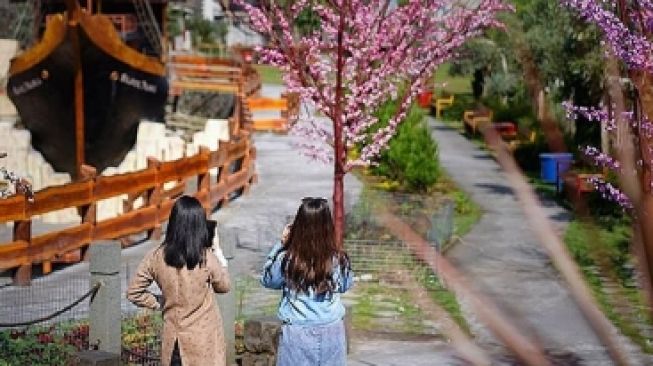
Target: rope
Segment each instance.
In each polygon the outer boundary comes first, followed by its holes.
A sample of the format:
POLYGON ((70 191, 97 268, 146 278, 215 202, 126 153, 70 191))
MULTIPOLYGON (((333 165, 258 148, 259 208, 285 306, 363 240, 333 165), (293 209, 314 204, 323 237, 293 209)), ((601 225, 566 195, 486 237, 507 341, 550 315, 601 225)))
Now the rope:
POLYGON ((81 297, 72 303, 65 307, 47 316, 35 319, 30 321, 14 323, 0 323, 0 328, 7 328, 25 326, 33 325, 39 323, 47 321, 51 319, 68 311, 83 301, 90 296, 94 296, 102 285, 100 283, 96 283, 92 288, 81 297))

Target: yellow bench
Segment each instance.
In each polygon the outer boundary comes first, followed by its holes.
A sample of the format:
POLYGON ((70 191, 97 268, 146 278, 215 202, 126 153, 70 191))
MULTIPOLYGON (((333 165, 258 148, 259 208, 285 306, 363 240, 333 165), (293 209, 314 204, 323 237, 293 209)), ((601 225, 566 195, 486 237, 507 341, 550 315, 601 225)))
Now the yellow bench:
POLYGON ((519 139, 513 140, 508 142, 508 149, 512 152, 513 152, 520 146, 526 144, 531 144, 535 143, 537 135, 535 131, 534 130, 529 133, 529 134, 527 139, 519 139))
POLYGON ((435 109, 436 114, 436 118, 440 118, 443 109, 452 106, 454 102, 454 95, 451 95, 447 97, 437 98, 434 99, 433 106, 435 109))
POLYGON ((491 124, 493 116, 493 112, 490 110, 478 111, 480 110, 468 110, 464 112, 463 118, 463 122, 465 131, 474 135, 480 129, 482 125, 491 124))

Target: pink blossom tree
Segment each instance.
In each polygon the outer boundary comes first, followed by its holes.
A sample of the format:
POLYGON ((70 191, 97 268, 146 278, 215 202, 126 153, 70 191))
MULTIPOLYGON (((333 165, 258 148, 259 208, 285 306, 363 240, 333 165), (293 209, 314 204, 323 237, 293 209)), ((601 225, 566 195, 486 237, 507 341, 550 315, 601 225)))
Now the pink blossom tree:
POLYGON ((333 192, 334 218, 338 243, 342 244, 344 229, 344 175, 354 167, 373 163, 396 132, 416 95, 427 87, 437 66, 453 56, 456 49, 471 37, 479 35, 485 27, 500 25, 495 18, 498 12, 511 9, 500 0, 406 0, 397 5, 391 0, 261 0, 256 7, 240 1, 249 15, 252 28, 269 38, 269 45, 259 50, 262 61, 280 67, 284 74, 284 81, 289 91, 298 93, 306 104, 312 106, 327 118, 330 123, 308 117, 302 119, 294 128, 295 133, 305 137, 302 147, 307 154, 317 159, 334 163, 334 187, 333 192), (378 121, 374 114, 380 105, 389 99, 398 100, 398 108, 386 127, 374 128, 378 121), (298 17, 307 12, 319 21, 314 30, 300 33, 295 26, 298 17), (355 145, 362 146, 358 155, 352 159, 348 153, 355 145))
POLYGON ((618 184, 614 185, 603 179, 594 179, 593 183, 604 196, 618 203, 634 217, 634 234, 640 267, 645 278, 649 296, 653 300, 651 289, 653 262, 653 122, 653 17, 653 0, 620 0, 614 1, 592 0, 561 0, 562 4, 576 10, 581 17, 597 26, 602 32, 607 55, 606 78, 610 101, 600 106, 579 106, 565 105, 571 118, 581 114, 591 121, 600 123, 611 133, 610 151, 605 151, 589 146, 582 149, 585 155, 598 166, 611 170, 618 178, 618 184))

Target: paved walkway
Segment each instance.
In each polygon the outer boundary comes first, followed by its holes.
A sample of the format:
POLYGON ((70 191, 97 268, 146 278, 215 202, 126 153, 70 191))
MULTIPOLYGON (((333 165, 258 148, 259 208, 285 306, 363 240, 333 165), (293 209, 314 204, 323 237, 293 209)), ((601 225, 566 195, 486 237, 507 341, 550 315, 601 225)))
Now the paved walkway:
MULTIPOLYGON (((538 336, 546 348, 561 352, 570 352, 580 357, 586 365, 612 365, 604 349, 576 306, 559 275, 550 262, 528 225, 519 204, 499 166, 487 152, 481 150, 456 131, 437 122, 431 121, 433 138, 438 142, 441 163, 453 180, 482 207, 484 214, 477 225, 463 238, 463 242, 449 251, 448 256, 461 271, 467 274, 474 284, 498 304, 505 312, 525 333, 538 336)), ((479 342, 482 346, 492 348, 497 343, 487 328, 474 320, 473 314, 463 299, 463 305, 479 342)), ((567 211, 550 202, 544 202, 543 206, 558 230, 562 234, 570 217, 567 211)), ((621 337, 632 354, 638 354, 637 348, 621 337)))

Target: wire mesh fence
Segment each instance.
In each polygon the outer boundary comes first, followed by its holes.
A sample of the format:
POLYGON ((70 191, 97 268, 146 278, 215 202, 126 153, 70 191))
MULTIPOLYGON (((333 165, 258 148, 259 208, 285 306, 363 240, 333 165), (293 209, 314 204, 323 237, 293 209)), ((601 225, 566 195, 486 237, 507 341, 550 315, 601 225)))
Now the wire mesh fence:
POLYGON ((89 275, 87 271, 82 271, 69 276, 57 286, 51 286, 50 282, 36 279, 30 287, 5 286, 0 291, 0 365, 66 365, 75 363, 77 352, 93 348, 95 345, 89 343, 88 299, 94 292, 89 283, 89 275))
MULTIPOLYGON (((454 202, 445 196, 429 197, 414 195, 366 190, 355 204, 348 209, 346 221, 347 225, 345 247, 349 255, 355 275, 355 287, 342 298, 351 313, 354 330, 400 335, 437 336, 438 319, 432 316, 428 304, 433 303, 452 313, 453 318, 465 326, 454 296, 444 288, 433 269, 423 264, 417 259, 407 243, 400 241, 384 227, 383 215, 393 215, 406 222, 437 250, 446 245, 453 235, 454 202)), ((242 320, 253 317, 275 316, 281 292, 265 289, 259 284, 259 273, 241 274, 235 281, 237 319, 242 320)), ((278 240, 280 231, 270 232, 268 227, 257 235, 269 241, 278 240)), ((260 269, 264 260, 262 256, 253 266, 260 269)), ((287 221, 292 222, 292 216, 287 216, 287 221)))
MULTIPOLYGON (((124 262, 121 272, 121 311, 122 315, 121 324, 122 345, 121 360, 122 364, 127 365, 132 365, 155 366, 161 364, 161 335, 163 327, 163 320, 161 312, 138 308, 127 299, 125 294, 130 280, 136 272, 139 262, 138 260, 124 262)), ((150 286, 149 290, 156 295, 160 295, 162 293, 155 282, 150 286)))
MULTIPOLYGON (((352 316, 354 330, 387 333, 399 335, 437 335, 438 320, 433 318, 425 306, 430 301, 446 308, 456 316, 457 311, 454 297, 445 290, 432 269, 423 265, 416 259, 409 246, 399 240, 383 227, 383 215, 391 214, 409 223, 411 227, 438 249, 452 237, 454 204, 445 197, 426 198, 422 196, 366 191, 347 212, 347 239, 345 244, 356 275, 354 289, 342 297, 352 316)), ((0 365, 7 364, 53 365, 74 363, 76 352, 98 347, 89 341, 89 300, 85 299, 67 308, 91 289, 88 265, 83 263, 34 280, 31 287, 0 286, 0 365), (34 324, 24 325, 33 320, 37 320, 34 324)), ((131 260, 125 259, 120 271, 121 287, 121 305, 122 363, 128 365, 157 365, 161 363, 161 334, 163 322, 161 313, 139 309, 126 299, 125 294, 128 284, 140 261, 140 256, 136 255, 131 260)), ((261 219, 256 225, 236 232, 224 231, 227 241, 241 257, 236 260, 253 269, 260 269, 263 265, 265 250, 278 238, 283 222, 291 222, 293 217, 287 215, 261 219)), ((281 292, 265 289, 260 285, 257 270, 240 270, 232 282, 235 295, 237 328, 247 318, 275 315, 281 292)), ((160 294, 159 289, 153 283, 151 291, 160 294)))

